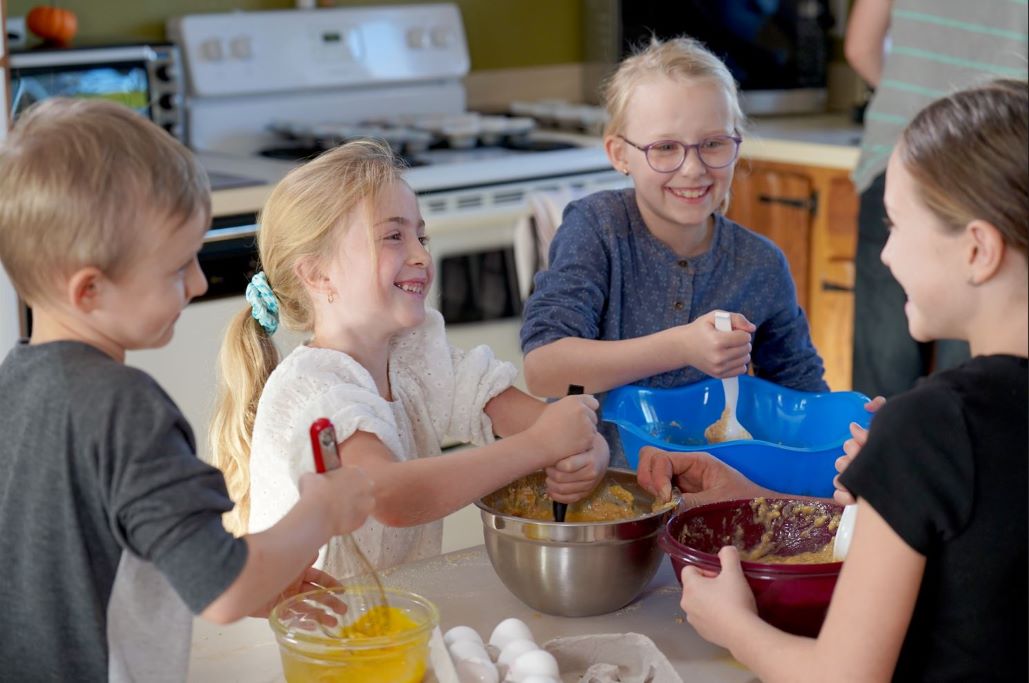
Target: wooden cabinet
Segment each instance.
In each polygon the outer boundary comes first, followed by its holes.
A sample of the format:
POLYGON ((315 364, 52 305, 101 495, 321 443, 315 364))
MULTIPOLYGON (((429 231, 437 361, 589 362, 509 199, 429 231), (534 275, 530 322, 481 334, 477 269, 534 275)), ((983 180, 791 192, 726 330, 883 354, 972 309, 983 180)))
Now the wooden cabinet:
POLYGON ((852 361, 854 258, 856 247, 858 199, 847 170, 744 159, 738 165, 733 185, 733 194, 728 217, 746 227, 768 237, 782 248, 788 260, 796 284, 799 302, 808 316, 813 341, 825 364, 827 382, 832 390, 850 389, 852 382, 852 361))

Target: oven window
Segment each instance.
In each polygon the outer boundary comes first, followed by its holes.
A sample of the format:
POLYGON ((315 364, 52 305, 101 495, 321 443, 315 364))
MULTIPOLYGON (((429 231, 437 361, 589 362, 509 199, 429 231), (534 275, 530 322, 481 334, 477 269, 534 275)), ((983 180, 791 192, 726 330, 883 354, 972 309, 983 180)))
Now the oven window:
POLYGON ((208 292, 192 301, 198 302, 243 295, 250 280, 259 268, 259 258, 256 241, 258 227, 255 213, 213 217, 207 240, 197 258, 208 282, 208 292))
POLYGON ((480 322, 510 318, 520 316, 522 309, 516 274, 513 247, 502 248, 475 252, 468 252, 442 258, 439 263, 439 273, 440 311, 448 324, 480 322))
POLYGON ((13 119, 36 102, 56 96, 98 98, 110 100, 127 106, 144 116, 150 117, 149 80, 144 62, 118 62, 107 64, 95 64, 76 66, 17 68, 11 70, 11 113, 13 119))

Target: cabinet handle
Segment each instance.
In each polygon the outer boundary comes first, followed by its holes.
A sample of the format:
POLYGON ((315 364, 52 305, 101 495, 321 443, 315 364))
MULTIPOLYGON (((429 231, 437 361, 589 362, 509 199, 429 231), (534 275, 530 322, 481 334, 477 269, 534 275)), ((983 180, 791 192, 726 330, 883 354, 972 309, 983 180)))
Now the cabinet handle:
POLYGON ((821 286, 821 290, 825 292, 842 292, 853 293, 854 289, 853 287, 827 281, 822 281, 821 286))
POLYGON ((817 197, 814 193, 810 198, 781 197, 762 194, 758 194, 758 201, 762 203, 775 204, 781 204, 790 207, 810 211, 813 215, 817 208, 817 197))

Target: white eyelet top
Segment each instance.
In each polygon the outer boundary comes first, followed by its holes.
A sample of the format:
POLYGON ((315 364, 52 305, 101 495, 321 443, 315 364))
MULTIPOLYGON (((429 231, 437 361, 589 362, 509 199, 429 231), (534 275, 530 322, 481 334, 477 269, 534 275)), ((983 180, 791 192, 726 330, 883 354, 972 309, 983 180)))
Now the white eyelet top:
MULTIPOLYGON (((449 345, 440 313, 429 308, 423 325, 393 337, 389 358, 389 378, 393 402, 382 399, 369 372, 347 353, 300 345, 278 365, 269 378, 259 402, 252 441, 250 533, 262 531, 280 520, 299 499, 297 483, 301 474, 314 471, 309 435, 310 424, 320 416, 331 419, 340 443, 359 430, 376 435, 398 461, 439 455, 444 438, 481 445, 493 441, 492 422, 484 411, 485 404, 511 386, 518 371, 512 364, 496 360, 488 346, 478 346, 466 352, 449 345)), ((441 550, 442 520, 415 527, 389 528, 371 517, 353 536, 372 563, 378 570, 435 555, 441 550)), ((342 579, 352 573, 353 559, 345 556, 338 537, 320 550, 317 566, 342 579)))

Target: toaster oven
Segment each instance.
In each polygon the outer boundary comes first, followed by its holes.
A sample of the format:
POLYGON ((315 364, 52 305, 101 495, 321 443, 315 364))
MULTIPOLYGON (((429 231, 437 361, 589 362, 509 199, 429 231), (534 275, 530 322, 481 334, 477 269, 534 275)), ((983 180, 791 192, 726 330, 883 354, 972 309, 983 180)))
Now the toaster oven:
POLYGON ((143 44, 41 49, 11 53, 9 57, 10 83, 10 112, 12 120, 35 102, 55 96, 102 98, 125 104, 152 120, 180 140, 186 141, 184 106, 184 94, 178 48, 170 43, 143 44))

